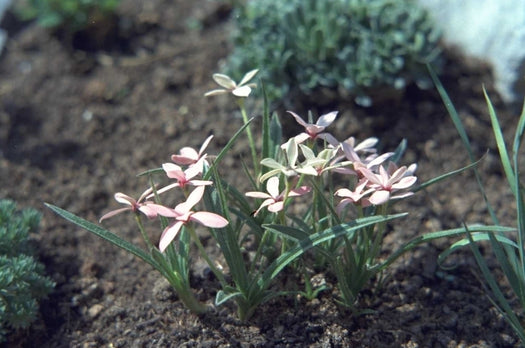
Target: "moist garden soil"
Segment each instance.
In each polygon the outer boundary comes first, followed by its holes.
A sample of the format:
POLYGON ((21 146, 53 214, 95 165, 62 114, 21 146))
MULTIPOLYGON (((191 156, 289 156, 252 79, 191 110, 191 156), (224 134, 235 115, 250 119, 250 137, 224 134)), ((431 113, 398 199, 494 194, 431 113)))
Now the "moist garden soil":
MULTIPOLYGON (((437 265, 437 256, 453 241, 444 240, 420 246, 404 255, 390 268, 384 286, 364 289, 359 306, 373 311, 359 316, 336 304, 331 275, 317 274, 315 279, 324 279, 330 288, 311 301, 299 296, 281 297, 259 306, 252 318, 243 323, 236 318, 234 305, 212 306, 217 284, 197 257, 191 278, 198 298, 210 305, 210 311, 200 317, 189 312, 151 266, 53 214, 43 203, 49 202, 94 222, 105 212, 118 206, 112 195, 119 190, 136 197, 147 187, 147 182, 135 174, 161 165, 183 146, 198 147, 209 134, 216 135, 207 153, 216 153, 243 123, 228 97, 203 98, 205 92, 215 87, 212 77, 230 50, 228 17, 231 9, 217 1, 124 0, 119 9, 120 22, 114 41, 102 50, 82 50, 31 23, 19 23, 9 18, 4 24, 10 35, 0 61, 0 198, 14 199, 20 208, 33 207, 44 213, 40 231, 32 237, 39 257, 56 284, 54 292, 42 303, 39 317, 30 328, 12 333, 6 347, 490 347, 517 347, 518 341, 484 292, 475 262, 469 250, 452 255, 446 262, 456 268, 444 269, 437 265)), ((468 164, 468 156, 436 90, 422 90, 410 85, 401 98, 379 102, 368 108, 357 107, 351 100, 341 99, 318 107, 315 96, 292 106, 302 116, 310 109, 317 115, 337 109, 340 113, 331 130, 339 138, 377 136, 384 151, 391 151, 405 137, 409 146, 402 163, 417 162, 420 183, 468 164)), ((467 127, 477 157, 485 156, 479 167, 490 199, 503 223, 513 224, 515 207, 499 166, 482 89, 484 83, 498 111, 507 137, 512 133, 518 112, 503 104, 494 89, 489 66, 456 54, 453 48, 445 48, 442 80, 467 127)), ((391 223, 384 245, 385 257, 415 236, 468 223, 491 223, 471 171, 435 185, 395 206, 395 211, 410 211, 409 217, 391 223)), ((245 139, 241 139, 224 161, 220 171, 234 183, 243 186, 240 158, 249 156, 245 139)), ((130 215, 109 219, 103 226, 142 247, 143 243, 130 215)), ((301 290, 291 274, 285 272, 276 286, 301 290)), ((300 130, 279 107, 288 136, 300 130)), ((201 237, 212 254, 217 252, 206 234, 201 237)), ((260 116, 260 108, 254 104, 250 115, 260 116)), ((493 267, 490 248, 482 249, 493 267)))

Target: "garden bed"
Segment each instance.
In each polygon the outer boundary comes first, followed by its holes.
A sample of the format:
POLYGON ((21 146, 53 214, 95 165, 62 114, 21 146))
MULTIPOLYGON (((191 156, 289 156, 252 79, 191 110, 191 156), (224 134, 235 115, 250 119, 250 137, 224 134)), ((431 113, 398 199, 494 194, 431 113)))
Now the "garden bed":
MULTIPOLYGON (((112 193, 120 191, 134 196, 141 193, 146 183, 134 175, 165 162, 183 146, 197 147, 210 134, 216 135, 207 153, 216 153, 243 123, 227 97, 203 98, 203 94, 216 86, 211 78, 229 52, 227 8, 212 1, 125 1, 118 10, 129 26, 116 45, 105 51, 91 52, 71 51, 54 37, 35 25, 13 26, 0 65, 0 198, 14 199, 20 207, 33 207, 45 213, 39 234, 35 236, 41 260, 57 285, 49 299, 42 302, 41 316, 31 328, 9 336, 9 346, 72 347, 179 347, 184 346, 241 347, 400 347, 510 347, 519 345, 517 339, 485 294, 472 255, 467 251, 453 255, 448 261, 458 267, 445 271, 437 265, 437 255, 451 243, 449 239, 422 246, 400 258, 389 271, 390 277, 378 292, 364 291, 361 303, 374 313, 356 316, 337 305, 330 289, 311 302, 301 297, 281 297, 262 305, 248 322, 239 322, 231 305, 220 306, 201 316, 188 312, 157 273, 148 265, 51 213, 42 203, 49 202, 94 222, 104 213, 116 207, 112 193)), ((405 163, 417 162, 420 183, 469 163, 467 155, 435 89, 424 91, 410 85, 402 99, 363 109, 346 100, 319 108, 304 102, 293 111, 303 115, 311 108, 316 115, 335 110, 341 111, 331 130, 341 138, 377 136, 385 150, 393 150, 404 137, 409 143, 405 163)), ((480 62, 466 59, 448 48, 441 79, 464 121, 479 157, 490 150, 480 165, 488 195, 503 223, 513 224, 515 206, 503 184, 481 85, 485 85, 498 111, 504 130, 511 132, 518 115, 503 105, 494 91, 490 68, 480 62)), ((393 223, 386 238, 385 256, 416 235, 447 228, 459 227, 464 222, 491 222, 471 171, 432 187, 395 206, 397 211, 410 211, 409 217, 393 223)), ((196 260, 192 280, 198 298, 212 305, 215 285, 201 262, 196 260)), ((129 216, 120 216, 103 224, 110 230, 141 246, 140 235, 129 216)), ((243 139, 224 161, 223 172, 233 178, 241 169, 238 156, 249 156, 243 139)), ((296 280, 286 273, 279 279, 284 283, 296 280)), ((294 122, 285 122, 286 127, 296 127, 294 122)), ((330 276, 318 274, 329 283, 330 276)), ((285 131, 293 134, 298 128, 285 131)))

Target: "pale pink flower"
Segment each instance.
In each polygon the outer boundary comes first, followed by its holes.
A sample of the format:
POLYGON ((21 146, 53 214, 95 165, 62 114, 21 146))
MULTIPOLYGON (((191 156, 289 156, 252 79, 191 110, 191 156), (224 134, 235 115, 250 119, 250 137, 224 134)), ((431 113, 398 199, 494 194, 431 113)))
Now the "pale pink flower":
POLYGON ((125 194, 119 192, 114 195, 115 200, 120 203, 128 206, 123 208, 122 208, 111 211, 105 214, 100 218, 99 223, 106 219, 126 211, 131 211, 135 213, 140 212, 147 216, 147 217, 151 219, 156 217, 156 212, 149 206, 154 202, 150 201, 143 201, 153 190, 150 188, 143 192, 139 199, 137 200, 125 194))
POLYGON ((332 124, 337 116, 338 111, 331 112, 327 114, 320 116, 315 124, 306 122, 298 115, 292 111, 288 111, 295 119, 299 124, 305 128, 305 132, 301 133, 295 137, 297 144, 299 144, 309 139, 322 139, 330 144, 335 147, 339 146, 339 142, 330 134, 324 132, 325 128, 332 124))
POLYGON ((159 215, 174 219, 174 221, 165 228, 161 235, 159 243, 159 249, 162 253, 176 237, 183 226, 193 221, 208 227, 217 228, 222 228, 228 225, 228 221, 223 217, 214 213, 203 211, 193 211, 191 210, 196 204, 200 202, 203 196, 205 188, 204 186, 197 186, 190 194, 185 202, 179 204, 173 209, 154 204, 150 207, 159 215))
POLYGON ((179 154, 175 154, 171 156, 171 160, 178 165, 185 165, 190 166, 200 164, 200 173, 202 173, 202 168, 204 164, 208 165, 208 162, 206 160, 207 155, 204 152, 212 139, 214 135, 210 135, 204 142, 200 148, 198 152, 194 148, 188 147, 184 147, 180 149, 179 154), (199 162, 202 158, 204 161, 199 162))
POLYGON ((358 183, 353 191, 346 188, 339 189, 335 193, 336 196, 344 198, 340 202, 336 208, 339 215, 344 207, 351 203, 357 205, 364 207, 372 205, 368 198, 365 198, 366 196, 375 191, 372 187, 365 190, 368 180, 362 178, 358 183))
POLYGON ((356 145, 356 140, 354 137, 350 137, 345 140, 341 143, 344 143, 348 145, 357 153, 376 153, 377 151, 375 147, 375 146, 378 142, 378 139, 374 137, 370 137, 362 141, 356 145))
MULTIPOLYGON (((207 180, 200 180, 195 178, 202 172, 202 165, 201 161, 206 160, 202 157, 198 162, 184 170, 179 166, 173 163, 164 163, 162 167, 168 177, 172 179, 176 179, 177 181, 158 190, 157 193, 160 194, 165 192, 173 188, 178 187, 184 188, 188 185, 195 186, 203 186, 212 185, 214 182, 207 180)), ((155 195, 151 194, 147 197, 150 198, 155 195)))
POLYGON ((369 181, 369 187, 374 189, 376 191, 370 196, 369 201, 375 205, 381 205, 393 199, 398 199, 407 197, 413 194, 413 192, 405 192, 394 194, 393 193, 397 191, 406 189, 413 185, 417 180, 416 176, 406 174, 408 169, 405 165, 399 168, 393 164, 389 166, 389 170, 386 170, 381 164, 379 167, 379 174, 372 172, 369 168, 363 167, 358 168, 359 172, 369 181))
MULTIPOLYGON (((268 179, 266 187, 268 193, 254 191, 245 193, 245 195, 249 197, 256 198, 265 199, 258 209, 255 211, 254 216, 258 215, 258 214, 262 208, 267 207, 270 212, 276 213, 284 209, 285 191, 281 192, 279 190, 279 178, 275 176, 268 179)), ((301 196, 311 191, 311 188, 307 186, 302 186, 295 189, 289 190, 287 197, 296 197, 301 196)))
POLYGON ((247 84, 257 73, 258 69, 253 70, 245 74, 240 83, 238 84, 232 79, 228 76, 223 74, 215 74, 212 76, 215 82, 220 85, 223 89, 216 89, 205 93, 205 96, 211 96, 230 93, 237 97, 241 97, 243 98, 248 97, 252 90, 252 89, 256 87, 256 83, 251 83, 247 84))

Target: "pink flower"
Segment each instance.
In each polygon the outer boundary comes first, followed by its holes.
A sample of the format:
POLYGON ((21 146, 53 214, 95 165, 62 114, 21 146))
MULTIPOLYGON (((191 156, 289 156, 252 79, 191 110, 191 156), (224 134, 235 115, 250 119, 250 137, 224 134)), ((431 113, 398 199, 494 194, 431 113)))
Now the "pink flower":
POLYGON ((351 203, 365 207, 372 205, 368 198, 364 197, 375 191, 372 187, 366 190, 364 190, 369 180, 363 179, 358 182, 358 183, 354 190, 354 191, 345 188, 337 190, 335 193, 336 196, 343 198, 337 206, 337 211, 339 215, 343 208, 347 205, 351 203))
POLYGON ((114 195, 116 201, 123 204, 128 205, 128 207, 117 209, 109 212, 105 214, 100 218, 99 223, 106 219, 126 211, 131 211, 135 213, 139 212, 139 211, 151 219, 157 216, 156 212, 149 206, 154 202, 148 201, 143 201, 153 190, 150 188, 144 191, 138 200, 136 200, 129 196, 119 192, 114 195))
POLYGON ((293 112, 288 111, 295 119, 299 124, 305 128, 305 132, 301 133, 295 137, 297 144, 299 144, 309 139, 323 139, 331 145, 337 147, 339 143, 331 134, 323 132, 330 124, 334 122, 338 112, 335 111, 321 116, 315 124, 305 122, 300 116, 293 112))
MULTIPOLYGON (((267 193, 254 191, 245 193, 246 196, 256 198, 265 199, 258 209, 255 211, 254 216, 258 215, 259 211, 263 208, 267 206, 269 211, 275 213, 283 210, 284 206, 285 191, 279 193, 279 178, 275 176, 268 179, 267 184, 267 193)), ((303 186, 289 191, 287 197, 295 197, 303 195, 311 191, 311 188, 307 186, 303 186)))
POLYGON ((219 215, 214 213, 203 211, 193 211, 191 210, 202 198, 205 188, 204 186, 197 186, 190 194, 185 202, 179 204, 173 209, 159 205, 153 204, 152 209, 159 215, 175 219, 172 223, 165 228, 160 238, 159 245, 159 249, 162 253, 171 242, 175 239, 182 227, 192 221, 197 222, 205 226, 215 228, 224 228, 229 223, 226 219, 219 215))
MULTIPOLYGON (((162 166, 167 176, 172 179, 176 179, 177 181, 158 190, 157 193, 160 194, 165 192, 173 188, 178 187, 184 188, 188 185, 195 186, 201 186, 212 185, 213 181, 193 179, 201 173, 202 169, 202 165, 201 161, 206 160, 202 157, 198 162, 184 170, 179 166, 173 163, 164 163, 162 166)), ((153 194, 151 194, 147 197, 149 198, 153 197, 153 194)))
POLYGON ((216 83, 220 85, 224 89, 216 89, 205 93, 205 96, 211 96, 230 93, 237 97, 248 97, 253 88, 257 87, 255 83, 246 84, 258 73, 258 69, 254 69, 245 74, 240 83, 238 84, 228 76, 223 74, 215 74, 212 76, 216 83))
POLYGON ((184 147, 180 149, 179 154, 175 154, 171 156, 171 160, 178 165, 186 165, 190 166, 195 165, 200 163, 200 173, 202 173, 202 165, 204 164, 208 165, 206 159, 207 155, 204 152, 212 139, 214 135, 210 135, 204 142, 200 148, 198 152, 194 149, 190 147, 184 147), (202 158, 204 161, 199 162, 202 158))
MULTIPOLYGON (((360 167, 357 169, 369 182, 369 187, 374 189, 376 191, 370 196, 369 201, 375 205, 380 205, 385 203, 392 199, 398 199, 407 197, 413 194, 412 192, 406 192, 393 195, 391 194, 397 191, 409 188, 411 186, 417 181, 416 177, 412 175, 413 171, 409 172, 407 167, 403 166, 399 168, 392 163, 387 170, 381 165, 379 167, 379 174, 374 173, 368 168, 364 167, 360 167)), ((415 170, 412 166, 411 170, 415 170)))

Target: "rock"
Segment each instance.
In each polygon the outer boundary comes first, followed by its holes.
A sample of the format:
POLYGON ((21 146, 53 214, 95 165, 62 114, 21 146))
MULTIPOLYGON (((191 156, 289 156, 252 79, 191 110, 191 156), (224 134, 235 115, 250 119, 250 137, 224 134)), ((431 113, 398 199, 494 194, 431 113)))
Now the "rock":
POLYGON ((505 102, 512 103, 516 102, 521 103, 521 97, 525 91, 525 82, 523 75, 525 68, 525 10, 525 2, 521 0, 465 0, 461 1, 451 0, 419 0, 420 4, 428 9, 443 33, 443 39, 446 44, 458 47, 465 54, 486 61, 493 67, 496 88, 505 102))
MULTIPOLYGON (((0 21, 1 21, 5 12, 10 6, 12 1, 10 0, 0 0, 0 21)), ((7 34, 4 30, 0 29, 0 53, 1 55, 4 46, 7 39, 7 34)))

